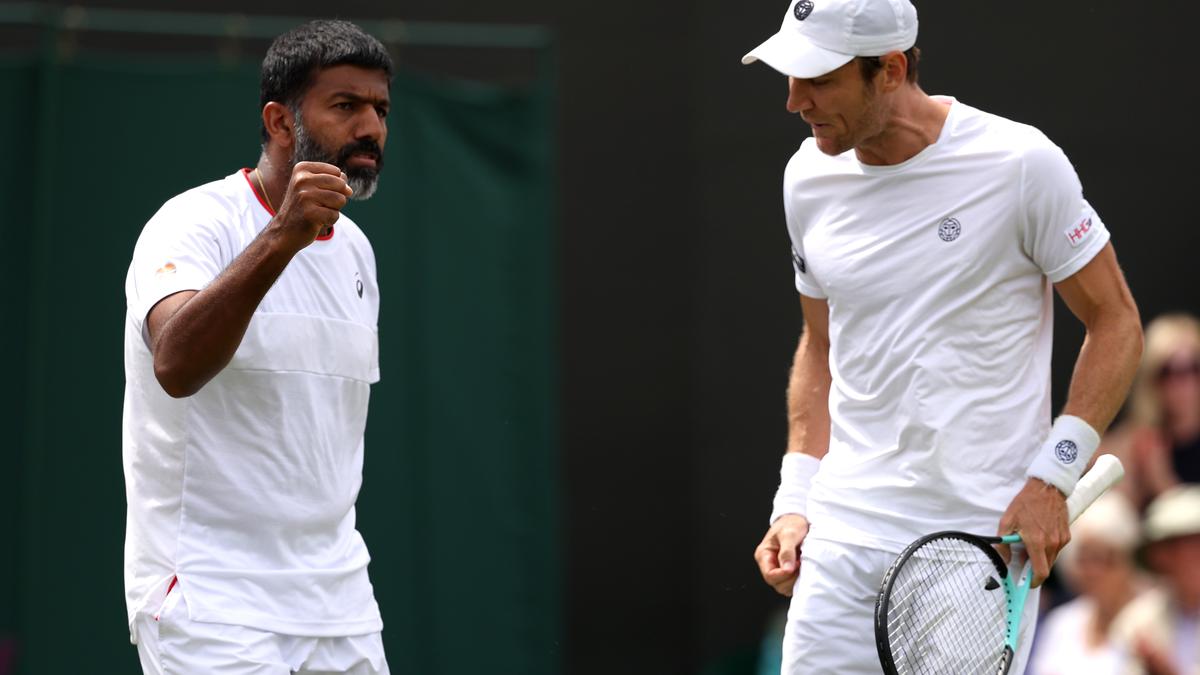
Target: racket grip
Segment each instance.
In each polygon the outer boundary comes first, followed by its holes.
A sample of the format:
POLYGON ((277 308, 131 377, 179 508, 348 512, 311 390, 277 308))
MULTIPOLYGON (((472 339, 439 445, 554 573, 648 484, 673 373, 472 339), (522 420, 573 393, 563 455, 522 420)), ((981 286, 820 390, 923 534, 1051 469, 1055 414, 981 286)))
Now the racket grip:
POLYGON ((1115 455, 1105 454, 1097 457, 1092 469, 1081 477, 1072 493, 1067 500, 1068 516, 1069 522, 1074 522, 1082 512, 1088 508, 1097 498, 1122 479, 1124 475, 1124 469, 1120 461, 1115 455))

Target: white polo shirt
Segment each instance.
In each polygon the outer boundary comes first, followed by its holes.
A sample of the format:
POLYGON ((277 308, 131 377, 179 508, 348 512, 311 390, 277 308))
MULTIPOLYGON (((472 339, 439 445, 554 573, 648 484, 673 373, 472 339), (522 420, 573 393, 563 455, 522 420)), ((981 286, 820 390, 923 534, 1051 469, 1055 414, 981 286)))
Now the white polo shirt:
POLYGON ((786 168, 783 194, 799 292, 829 301, 831 440, 812 487, 808 507, 813 536, 896 551, 922 534, 948 529, 994 534, 1004 509, 1025 482, 1024 473, 1049 430, 1052 286, 1086 265, 1110 240, 1104 224, 1085 200, 1074 169, 1061 150, 1036 129, 983 112, 949 98, 939 98, 951 108, 938 140, 901 165, 873 166, 860 163, 852 151, 830 158, 807 139, 786 168))
POLYGON ((362 480, 363 440, 370 387, 379 378, 377 329, 378 293, 374 255, 366 236, 345 214, 335 223, 332 236, 314 242, 295 256, 261 302, 231 363, 194 396, 171 399, 156 381, 144 329, 145 316, 159 300, 181 290, 203 290, 256 236, 273 216, 254 194, 245 170, 194 189, 169 200, 146 225, 136 245, 126 281, 127 312, 124 345, 126 381, 123 422, 123 452, 128 508, 125 566, 127 607, 132 628, 136 613, 156 611, 172 578, 177 577, 192 620, 243 625, 289 635, 338 636, 375 632, 383 627, 367 574, 368 552, 355 526, 355 503, 362 480))

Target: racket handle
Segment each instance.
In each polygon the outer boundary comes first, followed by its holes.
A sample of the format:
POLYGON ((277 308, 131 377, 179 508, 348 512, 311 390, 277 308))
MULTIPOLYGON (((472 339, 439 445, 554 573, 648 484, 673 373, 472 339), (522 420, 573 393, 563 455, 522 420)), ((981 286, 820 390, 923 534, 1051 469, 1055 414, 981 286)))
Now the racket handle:
POLYGON ((1092 468, 1082 476, 1072 493, 1067 500, 1068 516, 1069 522, 1074 522, 1082 512, 1088 508, 1098 497, 1122 479, 1124 475, 1124 470, 1120 461, 1116 456, 1108 454, 1098 456, 1092 468))

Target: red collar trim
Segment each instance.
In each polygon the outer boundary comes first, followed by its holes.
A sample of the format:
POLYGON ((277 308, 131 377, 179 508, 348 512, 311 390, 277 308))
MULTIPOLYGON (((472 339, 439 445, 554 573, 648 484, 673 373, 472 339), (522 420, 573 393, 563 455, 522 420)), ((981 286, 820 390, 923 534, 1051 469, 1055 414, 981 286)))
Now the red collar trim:
POLYGON ((249 168, 243 168, 242 173, 252 192, 262 207, 273 217, 276 215, 275 211, 268 205, 263 196, 259 193, 258 188, 250 178, 250 172, 253 170, 249 168))
MULTIPOLYGON (((252 192, 264 210, 266 210, 270 216, 274 217, 276 213, 268 204, 264 199, 263 195, 260 194, 257 187, 251 179, 249 175, 252 169, 248 168, 243 168, 241 172, 252 192)), ((334 226, 330 225, 328 234, 317 236, 315 240, 324 241, 332 239, 335 232, 334 226)))

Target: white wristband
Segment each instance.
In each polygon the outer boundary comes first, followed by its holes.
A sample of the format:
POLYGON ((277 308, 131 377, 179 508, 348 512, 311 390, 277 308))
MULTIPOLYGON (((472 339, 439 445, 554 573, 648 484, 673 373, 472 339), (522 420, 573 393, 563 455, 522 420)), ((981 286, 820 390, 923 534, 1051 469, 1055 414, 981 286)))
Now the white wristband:
POLYGON ((782 516, 792 514, 805 515, 808 495, 812 480, 820 465, 820 460, 810 455, 798 452, 787 452, 783 457, 780 473, 781 481, 773 502, 773 510, 769 521, 771 525, 782 516))
POLYGON ((1064 495, 1069 496, 1099 445, 1100 439, 1099 434, 1086 422, 1077 416, 1063 415, 1056 419, 1048 436, 1026 473, 1028 477, 1037 478, 1058 488, 1064 495))

